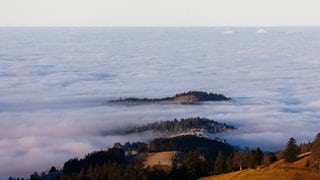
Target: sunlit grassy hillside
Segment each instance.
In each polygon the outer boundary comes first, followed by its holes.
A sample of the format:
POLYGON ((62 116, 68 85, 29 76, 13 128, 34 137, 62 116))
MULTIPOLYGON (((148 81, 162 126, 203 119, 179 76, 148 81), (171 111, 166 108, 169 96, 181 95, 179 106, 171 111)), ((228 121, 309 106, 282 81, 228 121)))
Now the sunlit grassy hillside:
POLYGON ((256 169, 247 169, 235 172, 201 178, 201 180, 218 180, 239 179, 248 180, 252 179, 257 180, 265 180, 269 179, 274 180, 284 180, 288 179, 293 180, 311 180, 320 179, 320 174, 315 164, 307 167, 307 162, 310 157, 310 153, 305 153, 300 155, 298 160, 292 163, 287 163, 283 161, 285 160, 280 160, 276 162, 269 166, 263 167, 256 169))

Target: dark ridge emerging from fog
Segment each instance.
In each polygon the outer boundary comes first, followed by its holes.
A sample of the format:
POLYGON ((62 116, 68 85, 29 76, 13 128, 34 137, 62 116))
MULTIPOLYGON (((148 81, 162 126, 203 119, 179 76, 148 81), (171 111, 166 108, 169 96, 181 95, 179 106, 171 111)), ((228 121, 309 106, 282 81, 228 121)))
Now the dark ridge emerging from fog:
POLYGON ((171 97, 157 98, 135 98, 137 97, 121 98, 116 100, 112 100, 108 102, 115 103, 166 103, 185 104, 193 104, 204 101, 227 101, 232 99, 227 97, 222 94, 210 93, 199 91, 188 91, 190 92, 185 92, 180 94, 176 94, 176 95, 171 97))
POLYGON ((223 152, 226 157, 229 157, 230 155, 236 148, 229 144, 206 138, 189 135, 170 138, 160 138, 154 139, 148 144, 140 142, 128 143, 124 145, 117 143, 111 148, 107 150, 95 151, 88 154, 83 158, 79 159, 79 158, 70 159, 63 164, 63 169, 59 170, 55 168, 51 168, 48 174, 44 174, 40 176, 36 173, 30 175, 38 178, 29 178, 32 179, 88 179, 89 176, 92 179, 119 179, 197 179, 195 178, 187 178, 196 175, 199 177, 208 175, 208 173, 204 174, 198 174, 203 172, 196 169, 198 172, 186 170, 185 167, 189 167, 191 163, 193 170, 195 166, 208 169, 211 174, 210 164, 212 160, 217 159, 219 152, 223 152), (148 154, 156 152, 162 152, 164 151, 175 151, 184 156, 180 158, 175 157, 170 160, 175 168, 168 168, 165 166, 158 165, 156 169, 150 167, 144 168, 141 164, 144 159, 148 154))
POLYGON ((235 129, 232 125, 224 124, 225 123, 220 123, 216 121, 208 119, 209 118, 192 117, 192 118, 183 119, 179 120, 175 119, 170 121, 169 120, 165 121, 159 121, 152 123, 151 123, 137 127, 132 128, 125 131, 125 134, 141 133, 146 132, 152 132, 156 133, 165 134, 165 136, 174 136, 187 134, 191 134, 202 135, 206 133, 210 133, 211 134, 223 132, 229 130, 235 129))

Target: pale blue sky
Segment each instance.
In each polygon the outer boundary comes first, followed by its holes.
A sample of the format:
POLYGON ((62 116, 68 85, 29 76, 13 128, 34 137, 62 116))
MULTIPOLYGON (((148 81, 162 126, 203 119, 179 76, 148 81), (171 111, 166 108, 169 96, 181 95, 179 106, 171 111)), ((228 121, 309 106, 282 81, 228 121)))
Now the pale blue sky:
POLYGON ((320 25, 320 0, 0 0, 0 26, 99 26, 199 26, 235 26, 288 25, 320 25))

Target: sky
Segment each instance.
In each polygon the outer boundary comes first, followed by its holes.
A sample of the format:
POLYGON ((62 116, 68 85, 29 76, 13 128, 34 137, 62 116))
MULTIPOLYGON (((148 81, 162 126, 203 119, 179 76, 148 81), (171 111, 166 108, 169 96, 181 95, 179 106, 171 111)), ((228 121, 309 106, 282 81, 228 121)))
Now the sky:
POLYGON ((0 26, 320 26, 320 1, 316 0, 0 0, 0 26))

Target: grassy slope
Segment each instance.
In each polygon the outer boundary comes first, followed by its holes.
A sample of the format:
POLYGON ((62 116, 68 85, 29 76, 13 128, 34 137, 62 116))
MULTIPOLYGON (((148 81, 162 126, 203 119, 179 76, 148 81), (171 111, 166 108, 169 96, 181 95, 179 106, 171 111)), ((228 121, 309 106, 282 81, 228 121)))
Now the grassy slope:
POLYGON ((306 163, 311 153, 300 154, 300 159, 295 162, 291 163, 286 163, 282 160, 276 162, 269 166, 258 169, 247 169, 240 171, 214 176, 206 177, 200 179, 205 180, 219 180, 236 179, 240 179, 249 180, 247 179, 262 180, 268 179, 275 180, 281 180, 285 179, 298 180, 310 179, 311 180, 320 179, 320 175, 318 171, 314 168, 306 168, 306 163))
POLYGON ((166 167, 170 169, 171 169, 173 159, 176 157, 177 153, 176 151, 163 151, 165 152, 151 153, 148 155, 143 163, 145 167, 149 166, 152 167, 156 165, 158 165, 166 167))

